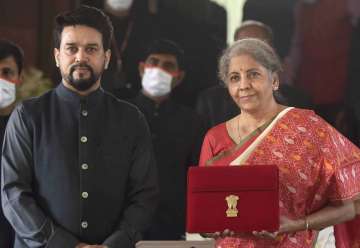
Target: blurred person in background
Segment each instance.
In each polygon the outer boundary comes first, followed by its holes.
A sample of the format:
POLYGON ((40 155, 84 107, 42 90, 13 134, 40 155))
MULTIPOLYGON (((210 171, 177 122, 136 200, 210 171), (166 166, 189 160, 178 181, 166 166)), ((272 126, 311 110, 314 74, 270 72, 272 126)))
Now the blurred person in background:
POLYGON ((109 15, 114 25, 114 40, 112 44, 113 54, 107 71, 104 76, 102 83, 104 87, 112 92, 118 97, 124 99, 130 99, 137 95, 141 88, 141 81, 136 67, 145 54, 144 45, 155 39, 166 39, 174 41, 185 50, 185 65, 192 65, 186 68, 187 76, 179 86, 174 89, 172 98, 183 105, 194 106, 198 92, 215 84, 217 80, 216 71, 217 59, 221 51, 226 45, 226 12, 224 8, 209 0, 185 1, 174 0, 170 1, 164 0, 98 0, 94 1, 85 0, 81 2, 100 7, 109 15))
POLYGON ((345 99, 345 93, 349 82, 348 68, 350 59, 351 39, 354 28, 360 16, 360 2, 356 0, 346 0, 342 1, 332 0, 302 0, 297 2, 295 9, 295 28, 289 55, 285 58, 284 75, 284 82, 291 84, 305 91, 310 97, 314 105, 314 110, 327 121, 352 140, 352 130, 348 130, 346 123, 352 122, 351 117, 344 105, 345 99))
MULTIPOLYGON (((24 57, 23 50, 17 45, 10 41, 1 39, 0 42, 0 138, 1 146, 3 141, 6 125, 8 121, 10 115, 15 106, 16 94, 16 85, 20 83, 22 79, 22 73, 24 61, 24 57)), ((14 237, 14 232, 10 225, 3 214, 2 208, 0 203, 0 247, 8 248, 13 247, 14 237)), ((0 169, 0 186, 2 178, 0 169)), ((1 204, 1 197, 0 202, 1 204)))
MULTIPOLYGON (((197 100, 196 109, 205 121, 207 128, 209 128, 225 121, 239 114, 239 109, 231 98, 226 87, 223 84, 212 87, 201 92, 197 100)), ((261 22, 253 20, 246 20, 236 30, 234 34, 234 41, 240 40, 246 38, 255 38, 264 41, 270 45, 273 45, 273 33, 270 27, 261 22)), ((293 86, 289 86, 288 84, 281 83, 280 87, 276 94, 276 100, 283 103, 302 108, 311 108, 311 102, 306 94, 293 86)))
POLYGON ((186 180, 187 170, 189 166, 197 164, 204 132, 203 123, 195 111, 187 106, 183 106, 172 99, 172 91, 181 84, 185 76, 184 65, 184 52, 177 44, 169 40, 160 39, 150 43, 145 54, 143 61, 139 63, 139 73, 141 77, 142 90, 137 97, 131 100, 144 114, 148 122, 152 138, 158 168, 160 192, 160 203, 149 230, 144 234, 144 239, 149 240, 179 240, 184 238, 185 230, 185 216, 186 180))

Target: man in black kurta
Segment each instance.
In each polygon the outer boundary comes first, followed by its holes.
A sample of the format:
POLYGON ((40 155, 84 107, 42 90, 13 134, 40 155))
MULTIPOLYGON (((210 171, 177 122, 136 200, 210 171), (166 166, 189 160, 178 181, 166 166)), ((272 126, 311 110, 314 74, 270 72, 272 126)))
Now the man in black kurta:
POLYGON ((149 47, 144 58, 144 62, 140 63, 139 67, 142 80, 142 91, 132 101, 144 114, 149 124, 159 173, 160 199, 160 203, 150 229, 144 236, 145 239, 154 240, 176 240, 184 238, 185 230, 185 217, 186 177, 188 167, 197 163, 204 132, 203 123, 195 111, 187 107, 180 105, 173 100, 171 94, 171 90, 180 83, 184 75, 182 50, 174 43, 168 40, 155 40, 149 47))
POLYGON ((122 101, 103 91, 100 87, 100 77, 110 58, 109 44, 111 39, 111 24, 103 13, 94 8, 81 7, 56 18, 58 35, 55 39, 55 60, 61 72, 63 79, 57 88, 39 97, 28 100, 17 106, 10 118, 5 135, 2 160, 3 168, 2 196, 4 213, 16 232, 15 248, 32 247, 90 247, 97 244, 102 248, 133 247, 135 242, 141 239, 141 234, 148 225, 156 205, 157 191, 156 174, 150 136, 143 114, 134 106, 122 101))

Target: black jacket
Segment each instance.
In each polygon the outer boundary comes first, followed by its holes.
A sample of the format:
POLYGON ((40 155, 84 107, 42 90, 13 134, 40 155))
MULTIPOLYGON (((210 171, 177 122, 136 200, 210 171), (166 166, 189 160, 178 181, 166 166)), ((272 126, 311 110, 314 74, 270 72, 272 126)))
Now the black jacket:
POLYGON ((137 240, 141 239, 140 234, 148 225, 156 205, 158 192, 156 174, 150 135, 144 117, 137 108, 112 96, 100 89, 83 98, 61 85, 40 97, 25 101, 16 108, 10 118, 5 135, 2 160, 2 201, 4 213, 16 232, 15 247, 73 247, 80 242, 92 244, 105 244, 111 248, 120 247, 132 247, 137 240))
POLYGON ((188 166, 197 165, 201 146, 205 130, 201 119, 192 109, 182 106, 169 99, 166 100, 159 105, 141 93, 136 98, 132 100, 144 114, 149 124, 159 173, 160 199, 160 203, 150 229, 144 237, 145 239, 156 240, 174 240, 181 239, 185 233, 185 215, 186 179, 188 166))

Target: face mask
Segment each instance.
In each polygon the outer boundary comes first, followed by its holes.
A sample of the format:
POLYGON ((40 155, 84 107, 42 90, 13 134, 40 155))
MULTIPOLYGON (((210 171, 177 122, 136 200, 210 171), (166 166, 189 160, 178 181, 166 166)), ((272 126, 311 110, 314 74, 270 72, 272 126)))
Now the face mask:
POLYGON ((109 7, 115 11, 122 11, 127 10, 131 7, 133 0, 107 0, 107 4, 109 7))
POLYGON ((170 93, 171 90, 172 76, 159 68, 154 67, 152 68, 145 68, 144 74, 142 80, 142 86, 145 91, 152 96, 163 96, 170 93))
POLYGON ((15 84, 4 79, 1 79, 0 77, 0 108, 4 108, 9 106, 14 102, 16 97, 16 93, 15 84))

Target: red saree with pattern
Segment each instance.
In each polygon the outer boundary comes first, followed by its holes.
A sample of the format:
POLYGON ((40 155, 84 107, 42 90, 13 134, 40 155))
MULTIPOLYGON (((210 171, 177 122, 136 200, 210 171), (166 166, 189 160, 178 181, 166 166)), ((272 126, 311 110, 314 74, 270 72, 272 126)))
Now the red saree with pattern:
MULTIPOLYGON (((251 138, 241 146, 237 147, 228 134, 224 123, 209 130, 204 140, 200 158, 200 166, 206 165, 217 166, 226 164, 237 165, 276 164, 279 168, 279 177, 280 215, 293 219, 299 219, 319 210, 330 202, 338 202, 356 198, 360 196, 360 150, 312 111, 294 108, 288 108, 280 113, 276 119, 259 135, 251 138)), ((313 230, 298 232, 292 235, 284 234, 275 240, 257 238, 250 234, 239 237, 230 237, 218 240, 217 247, 222 248, 254 247, 275 247, 298 248, 312 247, 316 241, 318 232, 313 230)), ((354 230, 354 223, 360 222, 357 220, 335 227, 337 241, 346 241, 342 247, 351 247, 360 237, 360 231, 354 230)))

